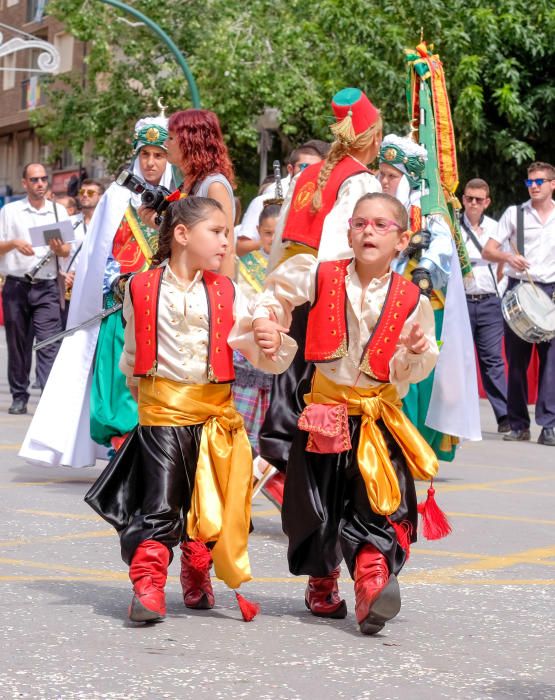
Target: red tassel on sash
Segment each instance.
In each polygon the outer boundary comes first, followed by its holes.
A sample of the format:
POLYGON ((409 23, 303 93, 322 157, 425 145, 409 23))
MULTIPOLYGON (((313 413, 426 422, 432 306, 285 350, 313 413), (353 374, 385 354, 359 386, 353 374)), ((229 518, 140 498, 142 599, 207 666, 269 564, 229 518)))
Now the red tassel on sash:
POLYGON ((418 504, 418 511, 422 517, 423 533, 425 538, 429 540, 436 540, 445 537, 451 533, 452 528, 445 514, 438 505, 435 499, 435 490, 433 487, 433 478, 427 493, 427 497, 425 502, 418 504))
POLYGON ((250 601, 236 591, 235 592, 236 598, 243 617, 244 621, 248 622, 253 620, 256 615, 260 612, 260 606, 256 603, 250 601))

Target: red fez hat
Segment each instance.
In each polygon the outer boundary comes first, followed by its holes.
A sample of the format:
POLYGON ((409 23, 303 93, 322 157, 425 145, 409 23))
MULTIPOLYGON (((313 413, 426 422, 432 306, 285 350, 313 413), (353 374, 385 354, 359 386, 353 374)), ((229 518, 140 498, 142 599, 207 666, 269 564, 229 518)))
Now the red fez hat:
POLYGON ((377 122, 380 116, 379 110, 373 105, 363 91, 357 88, 344 88, 335 95, 332 100, 332 108, 338 122, 330 128, 339 140, 343 140, 347 143, 366 131, 377 122), (349 116, 348 123, 343 124, 343 121, 349 116))

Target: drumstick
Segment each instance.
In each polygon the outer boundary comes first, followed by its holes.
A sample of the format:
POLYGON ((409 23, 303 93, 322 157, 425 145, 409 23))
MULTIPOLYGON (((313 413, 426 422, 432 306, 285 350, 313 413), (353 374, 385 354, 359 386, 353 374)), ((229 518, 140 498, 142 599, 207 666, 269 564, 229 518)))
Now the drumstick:
MULTIPOLYGON (((538 291, 536 286, 529 273, 528 269, 525 269, 525 271, 528 281, 533 288, 537 296, 539 297, 538 291)), ((513 242, 514 241, 510 241, 510 244, 514 254, 517 255, 521 255, 513 242)))

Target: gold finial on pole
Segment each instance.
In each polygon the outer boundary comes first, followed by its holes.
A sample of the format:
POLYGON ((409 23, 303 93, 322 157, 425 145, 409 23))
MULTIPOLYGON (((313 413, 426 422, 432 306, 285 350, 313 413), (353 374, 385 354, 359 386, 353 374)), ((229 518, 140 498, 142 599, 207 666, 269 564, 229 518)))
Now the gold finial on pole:
POLYGON ((159 116, 163 118, 167 117, 165 113, 167 108, 162 102, 162 99, 158 97, 157 104, 158 108, 160 109, 160 113, 159 116))
POLYGON ((424 40, 424 28, 425 27, 421 26, 420 31, 420 42, 421 44, 424 40))

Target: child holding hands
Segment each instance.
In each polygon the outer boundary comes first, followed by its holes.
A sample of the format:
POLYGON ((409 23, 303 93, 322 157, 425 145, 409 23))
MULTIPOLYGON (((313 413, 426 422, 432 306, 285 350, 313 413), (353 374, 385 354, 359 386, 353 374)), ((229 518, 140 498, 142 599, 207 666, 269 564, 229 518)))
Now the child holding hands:
POLYGON ((355 259, 318 263, 311 255, 298 255, 283 263, 268 278, 266 291, 257 304, 253 324, 256 342, 270 358, 289 351, 271 313, 282 326, 289 326, 292 309, 310 300, 311 304, 306 338, 305 359, 316 364, 311 390, 304 398, 307 405, 301 416, 288 461, 282 517, 284 531, 289 538, 288 557, 291 573, 310 575, 304 602, 315 616, 345 618, 347 606, 338 593, 339 563, 343 557, 355 582, 356 616, 362 634, 375 634, 401 610, 397 575, 407 559, 410 543, 416 540, 417 508, 414 478, 428 479, 436 475, 439 464, 433 452, 401 410, 401 399, 411 383, 423 380, 433 369, 438 356, 432 307, 415 285, 390 270, 392 260, 409 243, 406 209, 392 196, 374 193, 359 198, 349 223, 348 239, 355 259))
MULTIPOLYGON (((142 622, 162 619, 166 613, 164 588, 173 548, 181 542, 188 570, 181 575, 185 604, 192 608, 209 608, 215 605, 209 571, 213 559, 216 575, 234 590, 251 578, 247 549, 252 489, 252 454, 242 420, 234 406, 230 387, 234 378, 233 353, 228 341, 231 336, 244 336, 247 342, 236 344, 252 363, 269 372, 275 368, 272 360, 266 358, 253 343, 247 300, 230 279, 213 271, 219 269, 228 249, 226 217, 221 205, 211 198, 192 197, 172 202, 163 218, 155 267, 130 278, 124 302, 125 343, 120 365, 138 402, 139 423, 87 495, 87 503, 118 530, 123 560, 128 563, 134 594, 128 613, 131 621, 142 622)), ((256 607, 237 594, 243 617, 249 621, 256 613, 256 607)))

